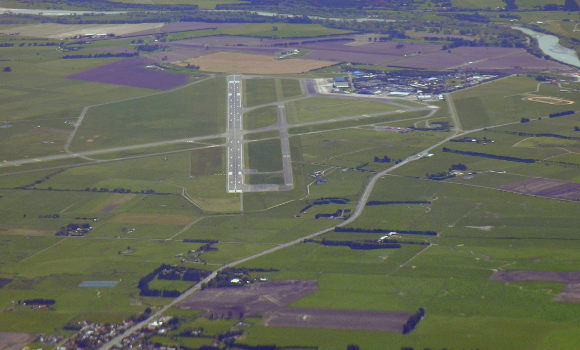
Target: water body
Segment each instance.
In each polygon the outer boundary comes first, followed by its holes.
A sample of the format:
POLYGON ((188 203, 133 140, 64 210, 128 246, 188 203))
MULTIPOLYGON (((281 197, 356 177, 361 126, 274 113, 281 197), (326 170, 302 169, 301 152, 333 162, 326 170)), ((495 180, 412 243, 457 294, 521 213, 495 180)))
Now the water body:
POLYGON ((540 48, 544 54, 549 56, 555 60, 580 68, 580 60, 574 50, 563 46, 559 44, 559 38, 555 36, 537 32, 530 29, 516 26, 511 27, 520 31, 537 40, 540 48))
POLYGON ((0 14, 21 14, 30 15, 53 16, 60 16, 83 15, 87 15, 102 14, 106 15, 127 13, 127 11, 78 11, 60 10, 38 9, 22 9, 6 8, 0 7, 0 14))

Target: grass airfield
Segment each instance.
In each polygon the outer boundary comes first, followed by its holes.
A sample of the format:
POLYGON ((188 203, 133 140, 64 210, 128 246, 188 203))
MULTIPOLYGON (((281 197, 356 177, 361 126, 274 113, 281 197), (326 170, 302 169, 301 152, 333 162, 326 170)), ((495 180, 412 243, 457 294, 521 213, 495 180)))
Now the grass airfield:
MULTIPOLYGON (((164 92, 65 79, 67 75, 113 61, 109 58, 63 61, 53 47, 23 48, 16 54, 10 48, 0 48, 11 60, 12 74, 2 73, 2 115, 10 128, 0 129, 0 160, 26 159, 61 154, 73 130, 71 124, 86 106, 91 106, 70 143, 71 153, 106 150, 99 154, 0 167, 0 279, 12 280, 0 288, 0 330, 70 336, 73 332, 63 327, 76 321, 119 322, 150 307, 157 311, 171 299, 139 296, 138 280, 163 264, 210 270, 340 223, 337 219, 316 218, 340 209, 354 210, 372 176, 394 165, 374 161, 375 156, 403 160, 455 135, 453 131, 415 131, 405 134, 382 131, 375 126, 411 126, 418 122, 446 121, 456 126, 446 103, 438 103, 439 110, 392 113, 402 107, 385 103, 305 96, 296 79, 280 76, 244 80, 244 101, 247 109, 245 129, 254 131, 277 123, 275 104, 285 105, 291 135, 290 140, 294 186, 291 191, 231 194, 225 192, 225 76, 220 74, 190 73, 190 86, 164 92), (54 235, 69 223, 90 223, 93 229, 83 237, 54 235), (201 262, 183 259, 203 244, 189 241, 217 240, 216 251, 203 252, 201 262), (16 301, 35 298, 55 299, 53 308, 36 311, 16 301), (315 198, 344 197, 348 204, 317 205, 301 213, 315 198), (118 281, 113 288, 82 288, 81 281, 118 281), (326 183, 316 184, 311 174, 323 170, 326 183), (373 113, 372 117, 340 121, 334 119, 373 113), (299 126, 312 121, 321 124, 299 126)), ((244 263, 240 267, 278 270, 266 274, 270 280, 315 279, 320 289, 290 306, 413 312, 423 306, 427 316, 407 335, 385 332, 269 327, 259 318, 248 318, 243 341, 244 345, 315 346, 324 349, 346 348, 346 344, 358 344, 363 349, 412 347, 417 348, 568 349, 579 343, 580 304, 553 301, 565 284, 550 282, 503 282, 488 280, 496 270, 579 271, 577 202, 504 191, 502 186, 538 176, 573 183, 579 183, 578 114, 548 119, 547 114, 577 109, 578 96, 527 76, 514 76, 451 94, 464 136, 495 141, 487 144, 446 142, 429 151, 433 155, 412 161, 379 178, 368 200, 373 201, 426 201, 430 204, 402 204, 367 206, 349 227, 397 230, 433 230, 438 236, 406 236, 400 249, 357 250, 305 242, 244 263), (433 181, 425 175, 444 171, 461 162, 474 174, 433 181), (442 148, 538 160, 532 164, 444 152, 442 148), (560 97, 575 102, 567 107, 525 100, 533 95, 560 97), (542 133, 558 134, 569 139, 529 136, 542 133)), ((205 346, 211 340, 180 337, 178 332, 188 327, 203 327, 213 336, 233 328, 234 320, 210 320, 174 307, 167 312, 181 319, 180 329, 153 339, 164 345, 205 346)), ((282 169, 277 132, 247 133, 247 167, 268 173, 282 169)), ((330 232, 318 238, 341 241, 379 239, 381 234, 330 232)), ((195 283, 155 280, 152 286, 183 291, 195 283)), ((275 174, 249 175, 248 181, 279 181, 275 174)))

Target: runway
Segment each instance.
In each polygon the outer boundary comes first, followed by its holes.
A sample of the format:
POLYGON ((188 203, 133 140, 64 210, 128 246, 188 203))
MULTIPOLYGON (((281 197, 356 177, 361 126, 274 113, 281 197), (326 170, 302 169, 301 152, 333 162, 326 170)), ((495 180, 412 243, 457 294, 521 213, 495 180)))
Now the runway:
POLYGON ((236 192, 241 193, 243 190, 244 179, 243 178, 243 145, 242 102, 242 79, 241 75, 231 75, 227 77, 227 127, 226 131, 227 145, 227 192, 234 193, 236 192))

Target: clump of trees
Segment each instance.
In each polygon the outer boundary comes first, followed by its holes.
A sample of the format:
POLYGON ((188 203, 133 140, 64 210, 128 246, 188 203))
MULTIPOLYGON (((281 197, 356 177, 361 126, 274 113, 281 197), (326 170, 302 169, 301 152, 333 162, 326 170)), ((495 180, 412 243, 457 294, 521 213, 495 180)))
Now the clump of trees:
POLYGON ((407 334, 412 331, 424 316, 425 312, 423 308, 419 308, 419 310, 415 314, 411 316, 403 326, 403 334, 407 334))

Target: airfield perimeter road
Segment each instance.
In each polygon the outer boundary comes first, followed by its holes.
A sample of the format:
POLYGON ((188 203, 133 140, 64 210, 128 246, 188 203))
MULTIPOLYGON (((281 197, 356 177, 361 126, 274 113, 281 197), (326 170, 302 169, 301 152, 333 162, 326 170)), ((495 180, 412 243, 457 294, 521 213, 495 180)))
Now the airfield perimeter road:
POLYGON ((227 167, 227 178, 226 182, 227 192, 233 193, 238 192, 242 192, 244 183, 243 178, 243 154, 242 99, 241 93, 242 83, 242 75, 231 75, 227 77, 227 128, 226 132, 227 138, 227 167))
POLYGON ((455 137, 459 137, 484 130, 510 125, 519 124, 519 121, 459 132, 455 129, 453 134, 439 141, 417 153, 408 157, 402 161, 374 175, 366 185, 354 211, 350 218, 337 225, 313 233, 308 235, 276 246, 261 252, 238 260, 221 266, 205 278, 166 305, 146 319, 135 325, 129 329, 123 334, 114 338, 99 349, 104 350, 108 350, 114 347, 120 347, 123 339, 132 335, 144 327, 149 323, 157 319, 169 309, 183 301, 196 292, 200 290, 202 286, 215 278, 219 272, 225 269, 237 266, 246 262, 278 251, 301 243, 305 240, 314 238, 323 234, 333 231, 336 227, 348 225, 352 223, 361 215, 372 192, 378 180, 389 173, 407 164, 420 159, 428 155, 430 151, 442 145, 455 137))

